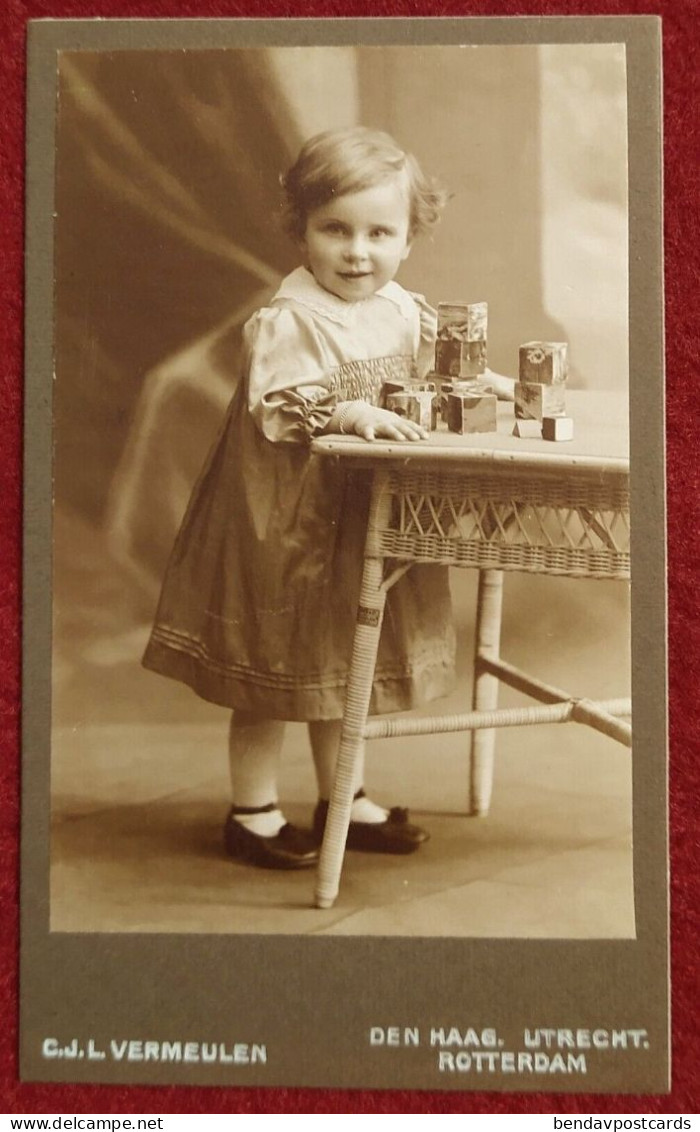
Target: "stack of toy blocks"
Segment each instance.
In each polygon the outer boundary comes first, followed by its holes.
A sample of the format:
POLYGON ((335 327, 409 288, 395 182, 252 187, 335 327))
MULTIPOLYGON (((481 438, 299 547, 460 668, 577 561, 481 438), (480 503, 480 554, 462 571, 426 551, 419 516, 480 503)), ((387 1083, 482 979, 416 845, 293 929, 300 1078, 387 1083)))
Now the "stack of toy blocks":
POLYGON ((567 344, 563 342, 536 342, 524 343, 519 349, 519 378, 514 391, 516 421, 513 435, 521 437, 541 437, 547 440, 560 441, 573 439, 573 422, 565 413, 565 394, 568 370, 567 344))
POLYGON ((486 369, 487 343, 487 302, 473 303, 439 303, 438 308, 438 324, 435 354, 435 375, 440 381, 440 409, 442 418, 450 430, 461 434, 496 431, 497 398, 482 379, 486 369))

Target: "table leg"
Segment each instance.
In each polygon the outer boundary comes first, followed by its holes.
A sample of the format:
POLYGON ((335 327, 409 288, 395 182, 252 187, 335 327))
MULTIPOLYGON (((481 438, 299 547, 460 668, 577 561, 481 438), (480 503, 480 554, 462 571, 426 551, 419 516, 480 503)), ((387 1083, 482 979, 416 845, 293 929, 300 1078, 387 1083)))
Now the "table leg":
POLYGON ((317 875, 316 906, 320 908, 332 908, 338 891, 355 787, 355 773, 365 740, 364 732, 368 713, 386 597, 383 581, 384 563, 376 545, 376 533, 388 520, 392 498, 383 489, 385 474, 375 473, 356 626, 348 678, 338 758, 317 875))
MULTIPOLYGON (((495 660, 499 659, 502 611, 503 571, 487 569, 479 572, 472 709, 476 711, 489 711, 497 708, 499 679, 482 669, 481 658, 495 660)), ((488 812, 492 791, 495 737, 494 728, 472 731, 470 758, 470 813, 474 815, 484 815, 488 812)))

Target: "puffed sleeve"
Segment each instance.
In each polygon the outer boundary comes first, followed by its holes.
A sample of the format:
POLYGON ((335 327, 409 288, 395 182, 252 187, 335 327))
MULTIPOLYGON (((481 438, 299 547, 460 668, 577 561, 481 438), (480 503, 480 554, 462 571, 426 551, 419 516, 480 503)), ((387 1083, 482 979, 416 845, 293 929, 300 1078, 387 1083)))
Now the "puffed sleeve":
POLYGON ((419 314, 419 331, 416 352, 416 361, 418 372, 422 376, 434 368, 435 344, 437 333, 437 313, 427 302, 423 295, 411 291, 411 295, 417 306, 419 314))
POLYGON ((323 345, 313 321, 305 312, 285 307, 270 307, 262 310, 247 323, 245 330, 246 363, 248 387, 248 407, 255 422, 267 439, 274 442, 303 443, 324 430, 330 421, 339 399, 331 388, 323 345))

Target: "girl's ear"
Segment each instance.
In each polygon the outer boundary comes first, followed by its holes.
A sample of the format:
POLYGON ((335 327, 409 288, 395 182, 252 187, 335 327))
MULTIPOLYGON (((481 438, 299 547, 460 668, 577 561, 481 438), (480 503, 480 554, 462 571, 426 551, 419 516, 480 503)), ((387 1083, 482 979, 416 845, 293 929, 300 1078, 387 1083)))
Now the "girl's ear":
POLYGON ((401 255, 401 261, 405 261, 408 257, 410 253, 412 246, 412 238, 409 237, 401 255))

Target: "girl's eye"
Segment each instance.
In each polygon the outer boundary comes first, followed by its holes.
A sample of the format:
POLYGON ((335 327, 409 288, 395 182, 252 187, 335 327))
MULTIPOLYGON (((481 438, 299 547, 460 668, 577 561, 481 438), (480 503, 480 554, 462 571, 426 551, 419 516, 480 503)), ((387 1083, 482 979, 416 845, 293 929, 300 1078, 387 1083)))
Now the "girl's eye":
POLYGON ((371 234, 372 238, 378 238, 391 237, 393 234, 392 230, 384 227, 379 227, 371 230, 371 234))
POLYGON ((338 234, 342 234, 344 231, 342 224, 335 222, 330 222, 325 225, 323 230, 328 233, 334 235, 338 234))

